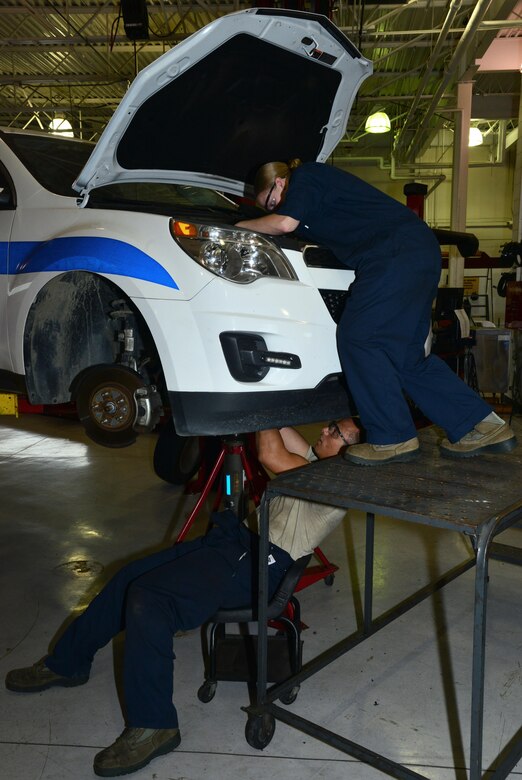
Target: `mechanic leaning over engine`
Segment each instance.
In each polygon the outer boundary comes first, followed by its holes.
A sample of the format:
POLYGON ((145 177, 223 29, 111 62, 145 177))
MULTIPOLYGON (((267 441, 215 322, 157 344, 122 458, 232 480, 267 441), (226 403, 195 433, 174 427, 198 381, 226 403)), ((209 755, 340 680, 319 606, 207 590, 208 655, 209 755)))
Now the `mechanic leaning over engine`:
MULTIPOLYGON (((125 628, 124 687, 127 726, 114 743, 94 757, 94 773, 106 778, 131 773, 145 766, 154 758, 174 750, 181 742, 176 709, 173 703, 173 638, 176 632, 193 629, 203 624, 220 608, 233 608, 257 603, 257 593, 252 592, 252 566, 257 570, 257 536, 230 510, 212 514, 213 526, 206 535, 174 546, 130 563, 121 569, 98 594, 83 613, 72 622, 45 657, 30 667, 12 670, 6 675, 6 688, 19 693, 40 692, 55 686, 72 687, 87 683, 95 653, 125 628)), ((271 501, 269 540, 269 595, 273 594, 293 561, 312 552, 345 516, 345 510, 278 495, 271 501)), ((335 456, 342 448, 359 441, 359 431, 351 417, 325 425, 313 449, 296 429, 286 428, 263 431, 257 434, 258 459, 269 470, 278 473, 306 464, 313 460, 335 456)))
POLYGON ((254 185, 257 203, 272 214, 237 223, 239 227, 266 234, 279 235, 296 231, 302 239, 328 247, 355 275, 337 331, 338 350, 343 371, 366 433, 366 442, 349 447, 344 457, 355 464, 372 465, 409 460, 419 454, 419 442, 404 392, 431 421, 444 429, 447 436, 440 445, 443 456, 458 458, 471 457, 486 452, 510 452, 517 444, 511 428, 436 355, 425 356, 424 346, 430 330, 432 303, 436 295, 441 271, 440 247, 429 227, 409 208, 353 175, 326 163, 268 162, 258 170, 254 185))

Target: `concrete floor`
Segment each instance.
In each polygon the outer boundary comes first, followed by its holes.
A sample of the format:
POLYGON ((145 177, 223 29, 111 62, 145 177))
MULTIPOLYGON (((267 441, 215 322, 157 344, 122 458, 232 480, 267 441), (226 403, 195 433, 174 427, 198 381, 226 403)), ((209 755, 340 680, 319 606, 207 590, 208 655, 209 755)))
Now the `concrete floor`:
MULTIPOLYGON (((76 421, 27 415, 0 418, 0 587, 1 610, 0 675, 41 658, 62 622, 85 604, 119 563, 172 542, 195 498, 157 479, 151 466, 155 435, 143 436, 128 450, 108 450, 89 442, 76 421)), ((434 780, 464 779, 468 760, 473 572, 469 572, 302 685, 293 710, 434 780)), ((249 702, 245 683, 220 682, 214 701, 203 705, 195 694, 204 677, 198 630, 176 638, 176 701, 181 723, 181 748, 131 776, 139 780, 263 779, 271 775, 284 778, 377 780, 385 775, 279 722, 272 740, 263 752, 251 748, 243 738, 246 718, 240 707, 249 702)), ((88 685, 77 689, 54 689, 41 694, 21 695, 1 689, 0 778, 8 780, 91 780, 93 755, 111 742, 124 728, 113 669, 118 670, 122 644, 120 638, 99 653, 88 685)), ((484 764, 488 766, 521 723, 522 569, 495 561, 490 565, 484 764)), ((364 533, 362 516, 355 513, 322 545, 323 552, 340 567, 331 588, 320 582, 299 593, 306 630, 303 635, 305 661, 355 629, 360 610, 364 533)), ((467 555, 469 548, 460 534, 377 518, 375 604, 377 614, 467 555)), ((522 530, 513 528, 497 540, 522 546, 522 530)), ((522 776, 522 764, 510 776, 522 776)))

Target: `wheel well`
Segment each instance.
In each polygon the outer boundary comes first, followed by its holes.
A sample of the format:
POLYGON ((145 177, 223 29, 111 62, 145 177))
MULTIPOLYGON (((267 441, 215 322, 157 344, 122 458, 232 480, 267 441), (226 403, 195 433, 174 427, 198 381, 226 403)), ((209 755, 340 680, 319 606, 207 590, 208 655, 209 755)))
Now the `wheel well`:
POLYGON ((151 334, 141 314, 119 287, 103 277, 83 271, 74 271, 54 278, 41 290, 32 305, 27 319, 24 337, 24 360, 29 400, 33 403, 66 403, 73 400, 76 378, 92 365, 114 363, 128 365, 141 374, 147 383, 152 376, 163 394, 164 383, 159 359, 151 334), (121 334, 132 323, 132 339, 126 341, 121 334))

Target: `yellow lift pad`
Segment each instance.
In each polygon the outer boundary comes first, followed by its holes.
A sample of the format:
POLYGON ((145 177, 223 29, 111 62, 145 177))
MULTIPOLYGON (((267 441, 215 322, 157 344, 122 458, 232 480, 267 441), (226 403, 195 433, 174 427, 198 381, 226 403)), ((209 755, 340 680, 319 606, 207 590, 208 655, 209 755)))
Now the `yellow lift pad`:
POLYGON ((18 417, 18 400, 17 395, 13 394, 0 394, 0 415, 13 415, 18 417))

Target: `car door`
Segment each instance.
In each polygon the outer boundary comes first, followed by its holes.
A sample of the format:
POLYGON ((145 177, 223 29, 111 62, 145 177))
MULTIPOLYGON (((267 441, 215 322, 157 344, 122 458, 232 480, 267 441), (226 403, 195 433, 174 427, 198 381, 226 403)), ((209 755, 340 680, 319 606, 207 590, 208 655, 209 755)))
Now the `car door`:
POLYGON ((13 183, 5 167, 0 162, 0 379, 4 371, 12 370, 8 341, 7 312, 6 300, 8 285, 9 250, 10 238, 15 212, 15 195, 13 183))

